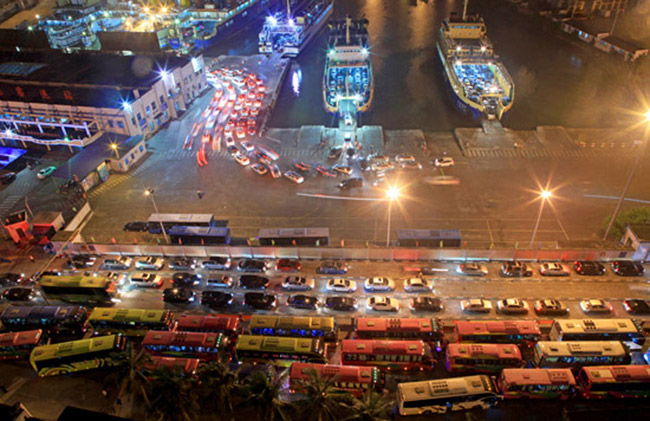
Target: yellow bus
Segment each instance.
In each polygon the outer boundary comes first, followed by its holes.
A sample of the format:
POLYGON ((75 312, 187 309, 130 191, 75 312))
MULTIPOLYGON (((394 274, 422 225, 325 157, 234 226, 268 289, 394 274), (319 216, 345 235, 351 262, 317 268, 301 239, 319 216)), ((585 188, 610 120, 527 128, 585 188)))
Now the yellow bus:
POLYGON ((100 336, 120 333, 126 336, 144 336, 150 330, 172 330, 176 321, 171 311, 167 310, 127 309, 102 308, 97 307, 91 313, 88 320, 96 336, 100 336))
POLYGON ((240 335, 236 342, 235 351, 236 358, 239 363, 245 362, 267 364, 271 364, 288 367, 294 362, 305 362, 322 364, 327 363, 324 343, 318 339, 295 338, 251 335, 240 335))
POLYGON ((102 304, 120 301, 117 285, 107 277, 97 276, 44 276, 39 279, 39 284, 45 296, 49 300, 56 300, 73 303, 93 303, 102 304))
POLYGON ((256 335, 279 336, 285 336, 303 338, 318 338, 325 341, 336 341, 338 333, 338 329, 334 317, 306 317, 284 316, 262 315, 252 315, 250 320, 249 327, 250 333, 256 335))

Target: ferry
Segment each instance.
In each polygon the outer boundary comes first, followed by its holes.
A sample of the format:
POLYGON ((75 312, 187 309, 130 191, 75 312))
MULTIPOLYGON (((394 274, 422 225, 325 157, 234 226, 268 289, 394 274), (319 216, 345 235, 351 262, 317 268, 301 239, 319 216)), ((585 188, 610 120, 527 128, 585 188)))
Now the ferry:
POLYGON ((484 21, 479 15, 466 15, 466 4, 463 16, 459 17, 454 13, 442 22, 437 47, 439 56, 445 71, 445 76, 455 97, 455 107, 464 112, 471 112, 476 118, 483 117, 500 120, 512 106, 514 101, 514 82, 506 69, 494 53, 493 47, 486 34, 486 26, 484 21))
POLYGON ((348 17, 344 20, 334 21, 329 22, 330 31, 327 54, 323 79, 323 97, 324 105, 328 112, 333 113, 349 114, 366 111, 371 107, 374 90, 374 84, 370 54, 368 29, 368 19, 354 20, 348 17))
POLYGON ((296 58, 320 30, 332 15, 333 9, 333 0, 312 0, 307 2, 303 9, 298 11, 292 16, 290 4, 287 0, 287 14, 267 16, 262 30, 259 34, 259 52, 265 54, 280 53, 284 57, 296 58))

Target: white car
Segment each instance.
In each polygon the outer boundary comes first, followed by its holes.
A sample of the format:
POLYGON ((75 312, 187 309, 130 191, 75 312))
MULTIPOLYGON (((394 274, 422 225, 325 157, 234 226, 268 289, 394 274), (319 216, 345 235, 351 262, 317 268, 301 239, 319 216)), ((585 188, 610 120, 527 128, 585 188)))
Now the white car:
POLYGON ((380 162, 373 163, 370 167, 372 171, 376 171, 376 172, 380 171, 384 171, 393 170, 394 166, 391 162, 387 161, 378 161, 380 162))
POLYGON ((395 287, 394 281, 392 279, 385 277, 371 277, 366 280, 364 287, 367 291, 371 291, 386 292, 393 291, 395 287))
POLYGON ((469 299, 461 301, 461 307, 462 311, 470 313, 475 313, 473 312, 482 313, 489 313, 492 309, 492 305, 490 301, 482 299, 469 299))
POLYGON ((235 130, 236 137, 239 139, 241 139, 245 138, 246 134, 246 133, 243 127, 239 126, 237 126, 235 130))
POLYGON ((408 292, 430 292, 432 289, 432 284, 426 279, 417 277, 415 278, 409 278, 404 281, 404 290, 408 292))
POLYGON ((314 278, 308 278, 301 276, 287 276, 282 284, 282 288, 286 290, 297 291, 308 291, 313 289, 315 285, 315 281, 314 278))
POLYGON ((568 266, 560 263, 543 263, 539 269, 540 274, 544 276, 570 276, 570 270, 568 266))
POLYGON ((234 158, 240 165, 245 166, 249 165, 250 163, 250 159, 246 156, 242 154, 236 154, 234 158))
POLYGON ((273 179, 279 178, 283 175, 282 174, 278 167, 274 164, 270 164, 268 167, 271 175, 273 179))
POLYGON ((449 167, 454 165, 454 161, 453 158, 449 157, 444 157, 440 158, 436 158, 434 161, 434 165, 437 167, 449 167))
POLYGON ((248 152, 250 152, 254 151, 255 148, 251 141, 243 141, 239 144, 248 152))
POLYGON ((524 301, 520 299, 516 298, 506 298, 508 299, 499 300, 497 307, 499 312, 505 314, 524 314, 528 313, 529 309, 528 304, 524 301))
POLYGON ((395 312, 399 311, 399 304, 397 300, 393 298, 382 296, 377 297, 371 297, 367 299, 367 309, 375 311, 382 311, 395 312))
POLYGON ((342 278, 332 278, 327 283, 327 290, 337 292, 344 292, 351 293, 357 291, 357 286, 356 281, 342 278))
POLYGON ((267 168, 263 165, 259 163, 254 163, 256 164, 251 165, 251 169, 260 175, 264 175, 268 172, 267 168))
POLYGON ((590 299, 588 300, 584 300, 580 302, 580 306, 584 313, 589 314, 597 313, 602 314, 610 314, 613 310, 611 304, 606 301, 599 299, 590 299))
POLYGON ((409 161, 414 161, 416 160, 414 156, 410 154, 399 154, 395 156, 395 161, 401 163, 409 161))
POLYGON ((161 270, 164 265, 164 259, 160 257, 149 256, 142 258, 138 259, 135 264, 135 268, 141 270, 161 270))
POLYGON ((459 264, 456 270, 457 273, 467 276, 484 276, 488 274, 488 270, 486 265, 478 263, 466 263, 462 264, 459 264))
POLYGON ((225 138, 225 142, 227 147, 231 146, 235 146, 235 142, 232 136, 228 136, 225 138))
POLYGON ((143 272, 135 272, 131 274, 130 283, 135 286, 142 287, 159 287, 162 285, 163 281, 162 277, 153 273, 143 272))
POLYGON ((37 174, 37 178, 41 180, 42 180, 48 177, 53 174, 53 173, 56 169, 56 167, 52 166, 48 166, 48 167, 41 169, 37 174))
POLYGON ((284 173, 285 177, 290 180, 297 184, 300 184, 304 182, 304 177, 298 173, 294 171, 288 171, 284 173))

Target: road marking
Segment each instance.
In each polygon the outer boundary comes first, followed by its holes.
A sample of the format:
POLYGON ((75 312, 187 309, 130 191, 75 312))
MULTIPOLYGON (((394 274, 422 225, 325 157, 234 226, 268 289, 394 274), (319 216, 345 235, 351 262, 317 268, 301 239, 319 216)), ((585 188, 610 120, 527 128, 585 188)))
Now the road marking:
MULTIPOLYGON (((612 200, 617 200, 621 198, 617 196, 592 195, 584 195, 584 197, 593 198, 607 199, 612 200)), ((638 199, 630 198, 624 198, 625 201, 627 201, 646 204, 650 204, 650 201, 638 199)))
POLYGON ((295 195, 307 197, 320 198, 338 200, 345 200, 368 201, 384 201, 387 199, 383 198, 373 198, 351 197, 339 196, 319 194, 303 193, 299 192, 295 195))
POLYGON ((487 226, 490 239, 490 242, 493 243, 494 243, 494 241, 490 225, 489 220, 486 219, 485 221, 487 226))
POLYGON ((557 222, 567 241, 570 241, 570 239, 559 218, 555 212, 554 212, 557 222))

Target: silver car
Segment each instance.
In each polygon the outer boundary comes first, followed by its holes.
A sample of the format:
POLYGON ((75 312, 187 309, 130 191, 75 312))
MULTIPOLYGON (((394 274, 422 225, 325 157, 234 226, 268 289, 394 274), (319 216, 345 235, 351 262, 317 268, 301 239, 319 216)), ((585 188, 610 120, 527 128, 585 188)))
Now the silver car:
POLYGON ((282 289, 293 291, 308 291, 313 289, 315 285, 315 281, 314 278, 308 278, 300 276, 287 276, 282 285, 282 289))
POLYGON ((408 292, 430 292, 432 289, 432 285, 427 279, 416 277, 418 278, 409 278, 404 281, 404 290, 408 292))

